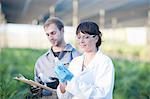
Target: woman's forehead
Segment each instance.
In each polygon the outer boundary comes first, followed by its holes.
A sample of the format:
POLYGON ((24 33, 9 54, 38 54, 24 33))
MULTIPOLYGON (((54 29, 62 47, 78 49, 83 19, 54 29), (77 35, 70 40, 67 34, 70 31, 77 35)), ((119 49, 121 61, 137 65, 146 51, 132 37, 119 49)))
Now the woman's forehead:
POLYGON ((84 33, 80 31, 79 33, 78 31, 78 35, 90 35, 88 33, 84 32, 84 33))

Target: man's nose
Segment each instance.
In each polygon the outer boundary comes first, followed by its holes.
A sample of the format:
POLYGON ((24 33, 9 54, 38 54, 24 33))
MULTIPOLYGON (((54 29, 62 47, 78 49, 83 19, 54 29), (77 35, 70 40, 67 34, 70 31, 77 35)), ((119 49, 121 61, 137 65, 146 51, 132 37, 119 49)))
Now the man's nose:
POLYGON ((54 36, 50 34, 49 35, 48 37, 50 38, 54 38, 54 36))

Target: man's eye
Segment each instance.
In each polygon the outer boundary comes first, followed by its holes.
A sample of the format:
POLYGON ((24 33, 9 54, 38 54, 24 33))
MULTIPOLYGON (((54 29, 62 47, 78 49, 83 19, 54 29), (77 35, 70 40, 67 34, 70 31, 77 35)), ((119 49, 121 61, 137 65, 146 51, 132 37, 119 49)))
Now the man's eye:
POLYGON ((51 35, 55 35, 56 34, 55 30, 54 32, 51 32, 51 35))

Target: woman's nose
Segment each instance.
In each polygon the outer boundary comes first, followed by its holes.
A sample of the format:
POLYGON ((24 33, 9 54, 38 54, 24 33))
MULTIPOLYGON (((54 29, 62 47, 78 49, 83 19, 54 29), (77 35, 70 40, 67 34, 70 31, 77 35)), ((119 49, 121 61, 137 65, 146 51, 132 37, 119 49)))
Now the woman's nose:
POLYGON ((82 38, 80 38, 79 42, 82 43, 84 43, 84 39, 82 38))

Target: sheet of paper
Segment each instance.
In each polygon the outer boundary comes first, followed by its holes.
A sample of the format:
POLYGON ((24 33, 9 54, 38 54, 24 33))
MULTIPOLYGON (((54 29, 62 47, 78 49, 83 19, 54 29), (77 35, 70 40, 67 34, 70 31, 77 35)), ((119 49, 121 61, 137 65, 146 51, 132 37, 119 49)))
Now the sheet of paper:
POLYGON ((29 80, 22 75, 21 76, 15 77, 14 78, 15 80, 19 80, 20 81, 28 84, 32 86, 37 86, 44 89, 52 91, 56 91, 56 90, 41 84, 32 80, 29 80))

